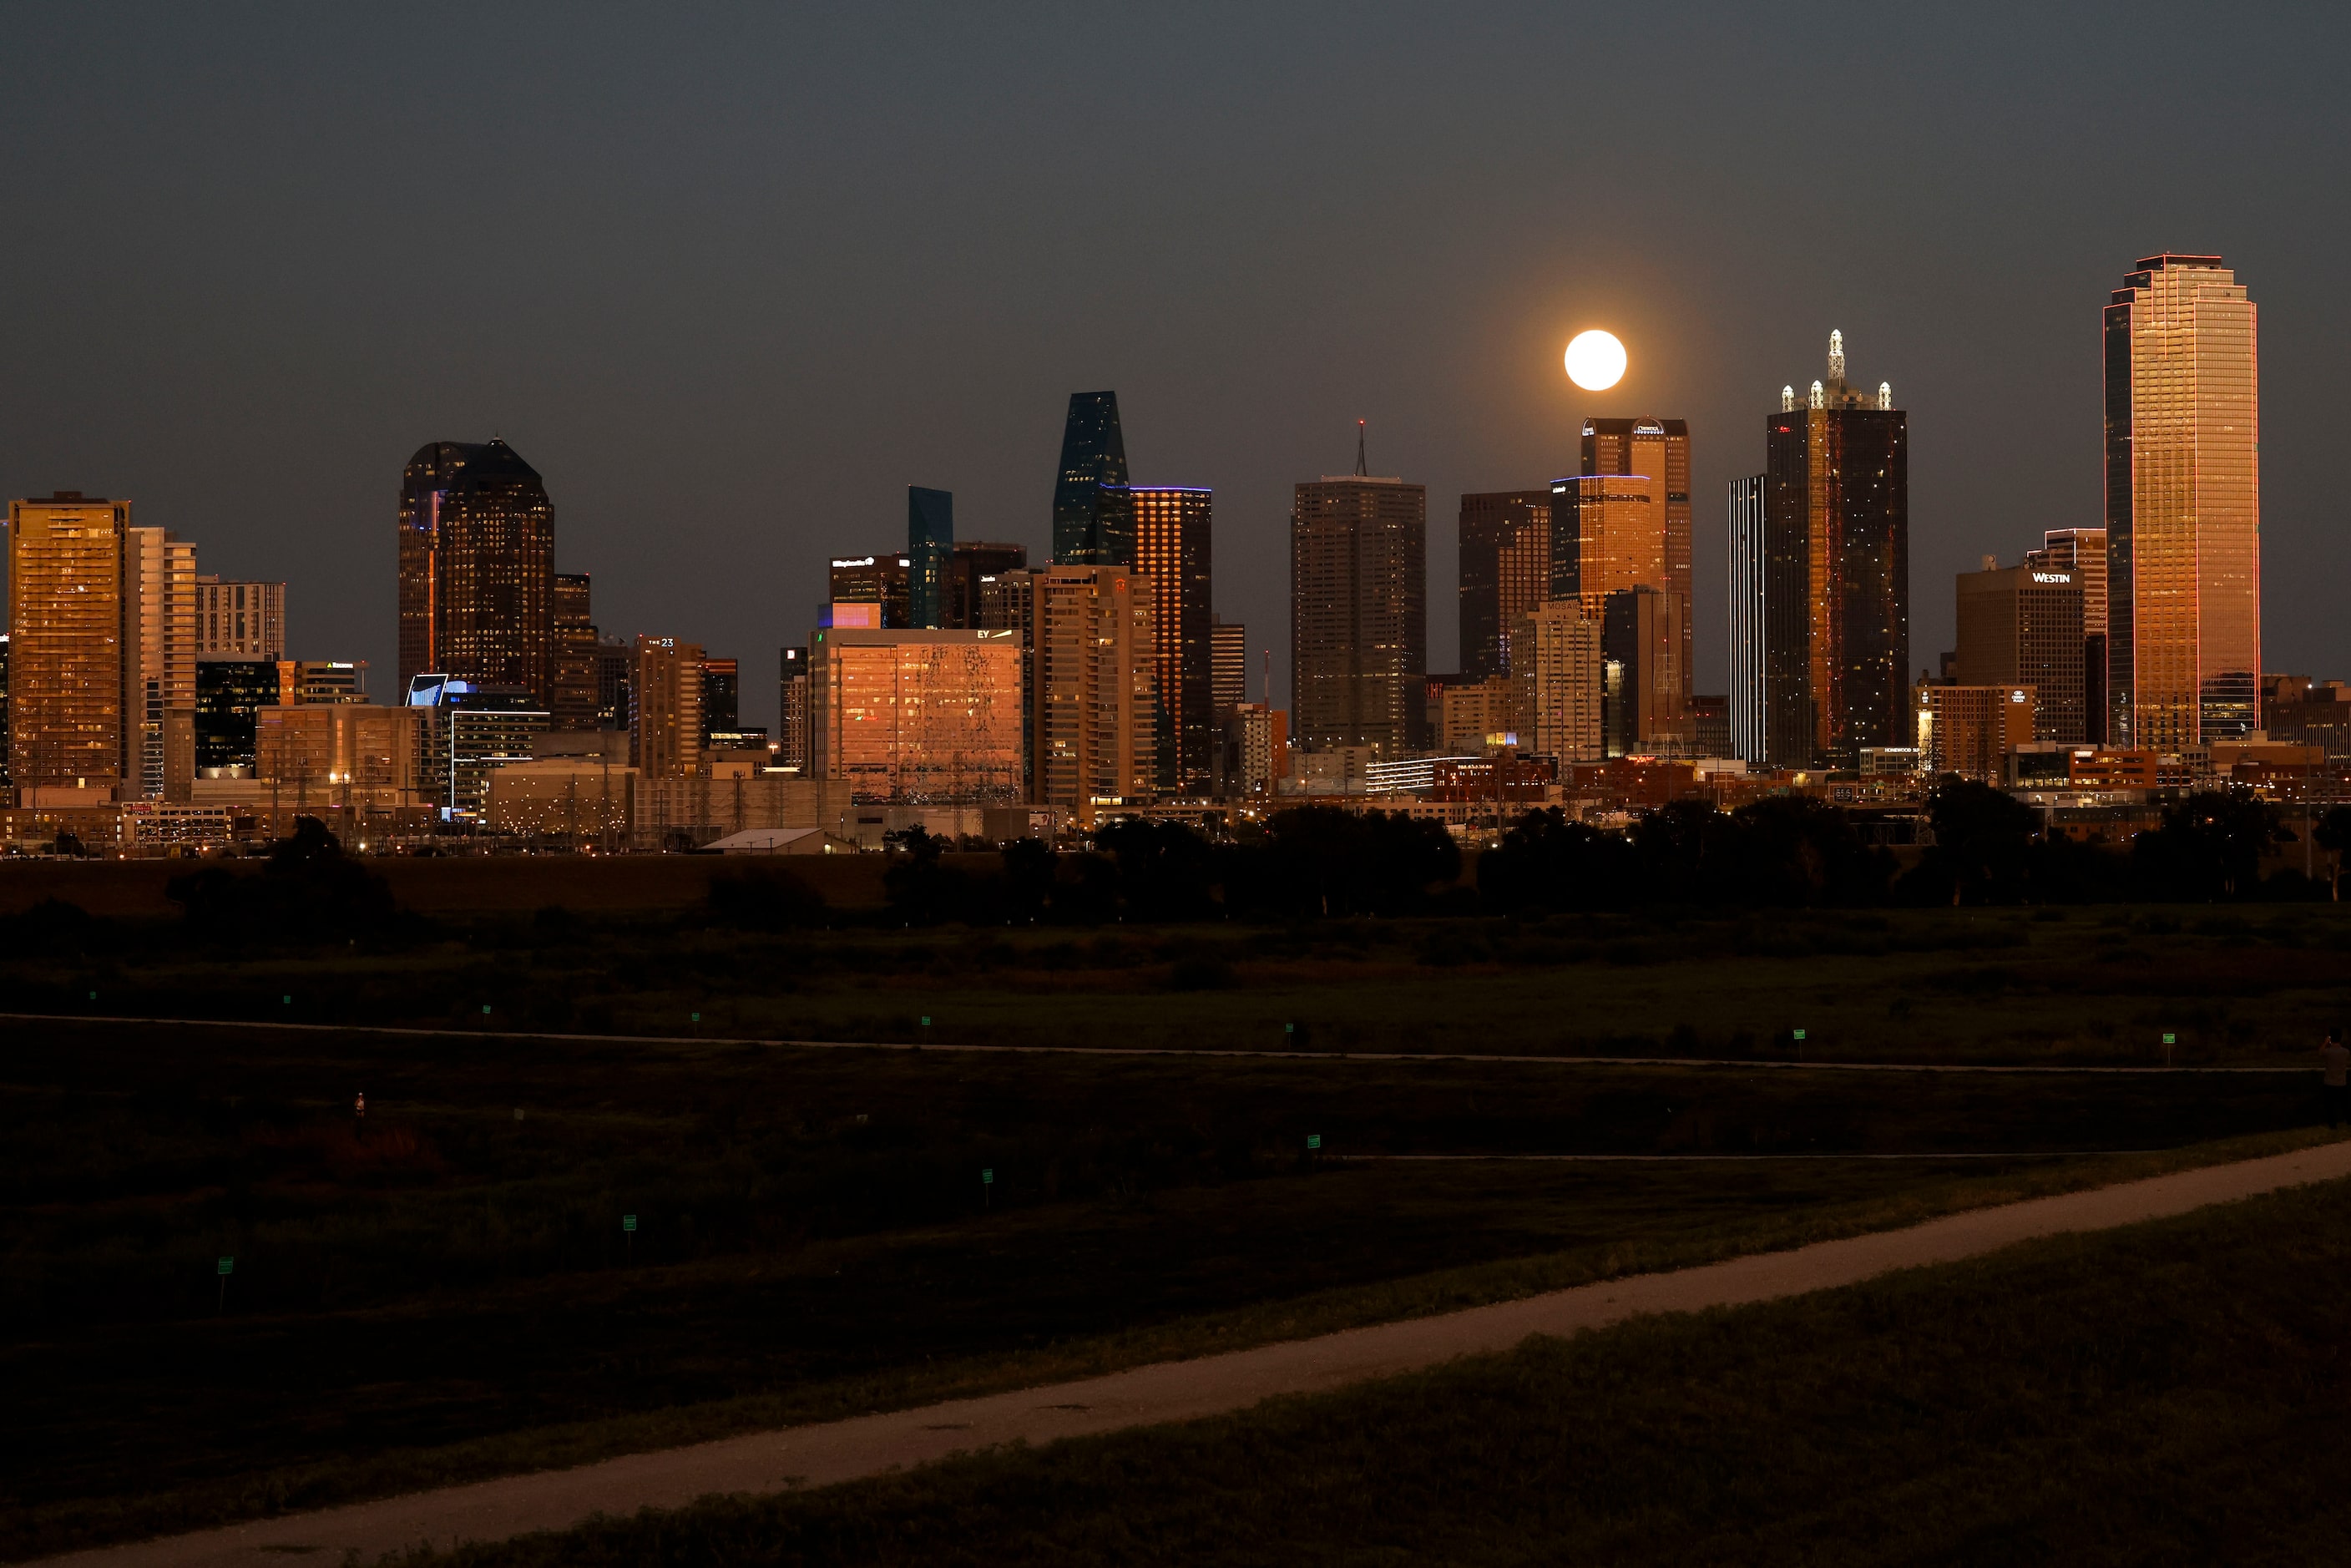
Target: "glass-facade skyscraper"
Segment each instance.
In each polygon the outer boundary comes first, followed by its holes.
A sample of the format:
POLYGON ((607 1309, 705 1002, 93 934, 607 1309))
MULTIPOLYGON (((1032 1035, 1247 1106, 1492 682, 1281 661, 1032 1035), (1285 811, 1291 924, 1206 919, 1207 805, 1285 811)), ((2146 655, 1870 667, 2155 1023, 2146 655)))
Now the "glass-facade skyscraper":
POLYGON ((1295 486, 1290 536, 1292 735, 1308 750, 1363 746, 1392 758, 1421 747, 1426 737, 1426 487, 1396 477, 1331 476, 1295 486))
POLYGON ((502 440, 483 444, 435 442, 418 450, 404 472, 398 524, 398 656, 402 689, 421 674, 525 687, 542 708, 554 699, 555 661, 552 508, 538 474, 502 440))
POLYGON ((1458 543, 1458 670, 1464 681, 1472 683, 1513 671, 1508 640, 1520 617, 1551 597, 1552 494, 1544 490, 1465 494, 1460 499, 1458 543))
POLYGON ((1071 394, 1053 505, 1053 560, 1056 565, 1134 566, 1134 518, 1124 491, 1130 478, 1114 391, 1071 394))
POLYGON ((2172 752, 2244 734, 2258 726, 2261 664, 2257 336, 2257 309, 2218 256, 2164 254, 2140 259, 2105 308, 2105 496, 2108 567, 2108 742, 2172 752))
POLYGON ((1204 488, 1135 486, 1125 492, 1135 521, 1135 569, 1153 582, 1155 674, 1157 714, 1155 751, 1159 789, 1167 794, 1206 795, 1213 782, 1215 730, 1212 686, 1212 492, 1204 488))
POLYGON ((1884 382, 1874 393, 1848 385, 1841 333, 1832 332, 1827 382, 1814 382, 1805 396, 1783 387, 1781 410, 1766 420, 1764 609, 1770 622, 1766 642, 1767 764, 1790 768, 1852 768, 1862 748, 1907 746, 1913 731, 1909 688, 1907 417, 1884 382), (1800 591, 1803 612, 1783 623, 1773 612, 1791 610, 1800 591))
POLYGON ((939 629, 947 623, 950 563, 955 550, 952 497, 948 491, 910 486, 908 490, 907 619, 914 629, 939 629))

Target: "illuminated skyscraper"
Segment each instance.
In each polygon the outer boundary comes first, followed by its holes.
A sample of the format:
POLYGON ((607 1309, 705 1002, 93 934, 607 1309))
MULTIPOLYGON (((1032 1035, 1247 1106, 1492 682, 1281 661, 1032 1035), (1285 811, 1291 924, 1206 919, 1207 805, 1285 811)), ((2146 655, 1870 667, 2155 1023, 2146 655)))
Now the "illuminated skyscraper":
POLYGON ((1123 492, 1129 477, 1115 392, 1071 393, 1053 502, 1053 559, 1056 565, 1130 566, 1134 564, 1133 517, 1123 492))
POLYGON ((910 604, 910 562, 904 554, 885 553, 831 559, 829 566, 828 601, 833 603, 870 603, 879 606, 878 626, 893 629, 907 627, 910 604))
POLYGON ((1426 723, 1426 487, 1361 473, 1296 485, 1291 522, 1292 726, 1294 737, 1308 751, 1364 745, 1387 755, 1401 755, 1425 745, 1426 723))
POLYGON ((947 565, 947 591, 945 626, 959 629, 1002 629, 1024 624, 1026 621, 1006 621, 1000 625, 987 619, 992 580, 1026 570, 1027 548, 1019 544, 973 540, 956 540, 947 565))
POLYGON ((593 620, 590 575, 584 573, 557 573, 553 578, 554 677, 550 723, 554 728, 568 730, 597 728, 599 703, 597 662, 598 631, 593 620))
POLYGON ((542 708, 551 703, 554 689, 553 513, 539 476, 501 439, 485 444, 438 442, 421 448, 405 468, 398 530, 399 609, 399 676, 402 690, 418 674, 434 673, 469 682, 523 685, 542 708))
POLYGON ((779 650, 779 717, 776 765, 806 772, 810 767, 810 662, 807 646, 791 646, 779 650))
POLYGON ((632 716, 632 761, 647 779, 690 778, 697 771, 701 758, 704 651, 701 646, 674 639, 640 634, 635 638, 635 662, 631 682, 632 716))
POLYGON ((1688 641, 1685 614, 1687 597, 1644 584, 1608 594, 1603 616, 1604 718, 1606 754, 1611 757, 1648 754, 1681 755, 1691 749, 1695 737, 1687 697, 1687 679, 1680 662, 1688 641))
POLYGON ((1804 397, 1783 387, 1779 412, 1767 417, 1763 602, 1767 618, 1764 700, 1770 716, 1763 761, 1781 768, 1854 768, 1862 748, 1907 746, 1913 733, 1909 686, 1907 421, 1884 382, 1873 393, 1848 385, 1841 332, 1831 333, 1828 381, 1813 382, 1804 397), (1792 606, 1801 592, 1803 615, 1782 629, 1777 612, 1792 606))
POLYGON ((2081 589, 2083 598, 2083 738, 2088 742, 2104 743, 2109 716, 2106 697, 2109 631, 2108 610, 2108 556, 2105 528, 2053 529, 2044 533, 2044 548, 2026 554, 2023 564, 2033 570, 2067 573, 2081 589))
POLYGON ((2071 572, 2029 564, 2001 570, 1989 557, 1984 570, 1957 575, 1957 637, 1955 677, 1959 685, 2027 687, 2035 693, 2032 739, 2083 742, 2084 591, 2071 572))
POLYGON ((1023 723, 1021 633, 1009 630, 832 628, 815 631, 809 651, 810 768, 815 778, 845 783, 857 802, 979 804, 1017 802, 1022 794, 1023 723))
MULTIPOLYGON (((12 786, 20 790, 85 790, 103 796, 121 782, 124 750, 123 556, 131 503, 61 490, 46 500, 12 501, 9 535, 10 768, 12 786)), ((28 795, 23 804, 43 803, 28 795)))
POLYGON ((1511 677, 1521 687, 1517 710, 1524 727, 1520 739, 1532 752, 1565 762, 1600 760, 1604 754, 1604 628, 1600 618, 1585 616, 1577 599, 1566 598, 1538 604, 1521 617, 1512 634, 1519 659, 1511 677))
POLYGON ((1245 623, 1227 622, 1212 615, 1210 627, 1211 707, 1217 716, 1248 700, 1248 634, 1245 623))
POLYGON ((1610 540, 1621 570, 1646 574, 1654 553, 1656 575, 1630 575, 1605 587, 1610 593, 1646 584, 1679 598, 1678 622, 1683 643, 1676 670, 1681 684, 1677 705, 1687 708, 1691 667, 1692 525, 1690 493, 1690 442, 1686 420, 1653 418, 1585 420, 1581 448, 1581 475, 1609 478, 1605 492, 1614 494, 1629 480, 1645 481, 1649 498, 1640 537, 1610 540))
POLYGON ((275 660, 285 657, 286 583, 279 581, 232 581, 214 575, 201 575, 196 579, 197 659, 275 660))
POLYGON ((1464 682, 1474 683, 1510 671, 1508 636, 1524 613, 1551 597, 1552 569, 1551 538, 1552 492, 1548 489, 1463 495, 1460 500, 1458 544, 1458 671, 1464 682))
POLYGON ((702 697, 699 721, 701 744, 705 750, 713 745, 713 736, 739 735, 739 660, 728 657, 705 656, 702 664, 702 697))
POLYGON ((2173 752, 2243 734, 2258 726, 2261 664, 2257 335, 2257 309, 2220 256, 2163 254, 2141 259, 2105 308, 2105 497, 2108 554, 2108 739, 2112 744, 2173 752))
POLYGON ((1159 790, 1193 797, 1206 793, 1211 785, 1217 730, 1213 715, 1211 631, 1211 559, 1212 491, 1172 486, 1133 486, 1125 492, 1134 524, 1134 570, 1152 580, 1155 674, 1157 712, 1155 748, 1159 790))
POLYGON ((1150 801, 1157 789, 1154 580, 1119 568, 1057 565, 1030 573, 1029 718, 1030 801, 1061 806, 1079 822, 1091 823, 1102 806, 1150 801))
POLYGON ((949 564, 955 549, 952 494, 946 491, 910 486, 908 489, 907 622, 916 629, 938 629, 946 625, 949 597, 949 564))
POLYGON ((122 591, 124 683, 123 773, 129 795, 184 802, 194 770, 193 725, 198 637, 196 547, 159 528, 132 527, 123 530, 122 591))

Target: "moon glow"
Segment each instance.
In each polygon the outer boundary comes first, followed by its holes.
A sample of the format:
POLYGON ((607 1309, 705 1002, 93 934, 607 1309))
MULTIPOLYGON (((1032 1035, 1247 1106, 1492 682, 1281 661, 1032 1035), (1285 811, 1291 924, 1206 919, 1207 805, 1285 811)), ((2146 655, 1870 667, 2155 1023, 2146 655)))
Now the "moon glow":
POLYGON ((1609 331, 1594 329, 1577 333, 1565 350, 1565 369, 1571 380, 1583 390, 1596 392, 1611 389, 1622 379, 1627 366, 1627 354, 1621 341, 1609 331))

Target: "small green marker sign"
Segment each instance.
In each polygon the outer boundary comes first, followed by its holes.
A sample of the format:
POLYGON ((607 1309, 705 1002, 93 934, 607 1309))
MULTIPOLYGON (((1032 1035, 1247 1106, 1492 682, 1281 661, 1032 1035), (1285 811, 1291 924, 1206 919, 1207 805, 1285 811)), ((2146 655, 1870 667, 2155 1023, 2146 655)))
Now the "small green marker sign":
POLYGON ((1284 1027, 1285 1035, 1294 1034, 1295 1030, 1295 1026, 1294 1022, 1285 1022, 1284 1027))
POLYGON ((1306 1145, 1309 1150, 1319 1150, 1322 1145, 1322 1134, 1307 1134, 1306 1145))
POLYGON ((926 1028, 930 1026, 932 1022, 932 1018, 928 1015, 923 1015, 920 1019, 921 1025, 926 1028))
POLYGON ((1802 1042, 1807 1040, 1807 1030, 1801 1029, 1797 1029, 1792 1031, 1792 1040, 1797 1042, 1802 1042))
POLYGON ((486 1016, 490 1014, 492 1009, 490 1004, 484 1004, 481 1008, 481 1013, 486 1016))
POLYGON ((638 1228, 638 1217, 633 1213, 622 1215, 622 1228, 625 1233, 632 1233, 638 1228))
POLYGON ((2175 1045, 2177 1037, 2174 1031, 2165 1031, 2162 1036, 2162 1043, 2168 1047, 2175 1045))
POLYGON ((290 994, 283 994, 281 997, 281 1005, 290 1005, 292 999, 290 994))
POLYGON ((691 1013, 691 1019, 693 1022, 698 1024, 701 1020, 701 1014, 697 1011, 691 1013))
POLYGON ((981 1173, 982 1181, 984 1186, 992 1186, 994 1179, 994 1173, 992 1167, 984 1167, 981 1173))
POLYGON ((234 1272, 235 1260, 233 1256, 223 1256, 217 1260, 216 1273, 221 1276, 228 1276, 234 1272))

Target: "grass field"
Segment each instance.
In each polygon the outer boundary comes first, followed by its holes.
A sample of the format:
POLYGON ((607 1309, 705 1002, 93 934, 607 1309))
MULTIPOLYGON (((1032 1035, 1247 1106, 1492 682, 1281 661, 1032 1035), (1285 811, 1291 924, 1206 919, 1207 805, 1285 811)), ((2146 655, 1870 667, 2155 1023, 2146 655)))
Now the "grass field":
POLYGON ((2300 1564, 2343 1561, 2351 1500, 2339 1475, 2351 1410, 2340 1288, 2351 1273, 2351 1188, 2335 1183, 2101 1236, 2065 1238, 1787 1302, 1627 1325, 1333 1396, 1279 1401, 1236 1417, 953 1461, 915 1473, 794 1497, 726 1500, 434 1558, 455 1568, 714 1568, 719 1564, 1400 1563, 1826 1564, 2300 1564))
POLYGON ((1559 917, 1533 924, 1470 920, 1331 922, 1311 926, 743 933, 695 918, 489 917, 441 925, 391 949, 293 952, 193 948, 162 927, 128 923, 86 948, 0 960, 0 1010, 661 1034, 1266 1049, 1308 1040, 1314 1049, 1735 1055, 1784 1053, 1796 1029, 1810 1057, 2147 1063, 2168 1032, 2182 1062, 2300 1058, 2339 1011, 2351 967, 2351 919, 2335 904, 2296 904, 2217 911, 2169 907, 1559 917))
POLYGON ((1834 1235, 2305 1136, 2310 1086, 2293 1075, 1887 1075, 1567 1063, 992 1056, 60 1024, 12 1029, 0 1080, 13 1228, 0 1286, 0 1373, 12 1390, 0 1530, 14 1555, 1289 1336, 1834 1235), (1604 1166, 1356 1162, 1383 1153, 2006 1153, 2008 1159, 1604 1166), (2148 1149, 2182 1154, 2049 1159, 2048 1152, 2148 1149), (220 1316, 216 1257, 237 1258, 220 1316))

